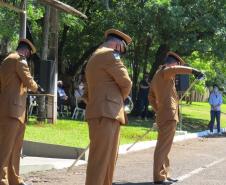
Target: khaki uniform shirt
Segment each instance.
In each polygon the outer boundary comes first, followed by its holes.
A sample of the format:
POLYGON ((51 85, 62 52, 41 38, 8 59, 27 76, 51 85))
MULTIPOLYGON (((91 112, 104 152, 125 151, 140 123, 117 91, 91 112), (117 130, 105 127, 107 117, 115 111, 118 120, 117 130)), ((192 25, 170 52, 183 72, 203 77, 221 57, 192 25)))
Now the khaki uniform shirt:
POLYGON ((86 119, 90 119, 94 118, 105 117, 115 119, 119 121, 119 122, 123 124, 125 123, 124 106, 124 102, 125 98, 129 95, 131 89, 132 83, 129 76, 126 68, 123 64, 118 53, 115 53, 113 49, 102 47, 95 51, 89 60, 87 64, 85 72, 86 78, 85 90, 83 98, 87 101, 86 112, 86 119))
POLYGON ((178 96, 176 91, 175 82, 175 76, 178 74, 191 74, 193 69, 189 67, 179 66, 168 67, 164 66, 160 66, 153 78, 150 86, 148 100, 156 114, 156 119, 157 123, 163 122, 169 120, 174 120, 179 121, 178 114, 178 96))
POLYGON ((0 120, 2 116, 3 117, 10 117, 18 119, 21 123, 24 123, 25 119, 27 89, 29 89, 34 92, 38 90, 36 89, 38 88, 36 83, 33 79, 30 73, 26 60, 21 57, 17 52, 16 52, 9 54, 3 61, 3 62, 0 67, 0 120))

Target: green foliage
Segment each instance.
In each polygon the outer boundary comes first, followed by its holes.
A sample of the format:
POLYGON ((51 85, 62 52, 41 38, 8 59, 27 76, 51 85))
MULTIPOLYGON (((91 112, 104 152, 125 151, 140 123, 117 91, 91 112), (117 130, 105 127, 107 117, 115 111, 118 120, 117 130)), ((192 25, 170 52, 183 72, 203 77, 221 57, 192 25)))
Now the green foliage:
MULTIPOLYGON (((62 72, 67 74, 67 69, 71 69, 75 73, 85 61, 84 55, 89 56, 86 52, 103 41, 103 36, 106 29, 114 27, 127 33, 132 37, 133 42, 129 48, 125 61, 134 82, 135 89, 139 80, 142 76, 142 72, 149 72, 156 61, 159 57, 159 51, 164 44, 169 49, 178 52, 182 57, 187 59, 190 65, 204 71, 207 77, 205 82, 208 86, 214 83, 218 83, 224 86, 225 82, 224 78, 226 74, 224 61, 226 56, 226 16, 225 9, 226 7, 225 0, 212 1, 212 0, 135 0, 115 0, 109 1, 110 9, 107 9, 103 1, 88 0, 84 1, 62 0, 72 6, 89 16, 87 20, 60 12, 59 21, 59 42, 62 43, 61 53, 59 64, 63 64, 66 70, 62 72)), ((27 8, 28 16, 28 21, 30 25, 34 39, 39 51, 42 49, 42 34, 44 10, 44 6, 37 1, 29 0, 27 8)), ((19 29, 19 16, 14 12, 0 7, 0 39, 8 38, 15 43, 18 37, 19 29)), ((203 83, 195 87, 201 91, 203 83)))
POLYGON ((0 39, 5 39, 10 40, 12 48, 17 42, 18 38, 19 27, 19 19, 18 21, 17 14, 15 12, 5 9, 7 8, 2 8, 0 7, 1 8, 0 15, 0 39))
POLYGON ((224 93, 223 98, 223 104, 226 104, 226 95, 224 93))

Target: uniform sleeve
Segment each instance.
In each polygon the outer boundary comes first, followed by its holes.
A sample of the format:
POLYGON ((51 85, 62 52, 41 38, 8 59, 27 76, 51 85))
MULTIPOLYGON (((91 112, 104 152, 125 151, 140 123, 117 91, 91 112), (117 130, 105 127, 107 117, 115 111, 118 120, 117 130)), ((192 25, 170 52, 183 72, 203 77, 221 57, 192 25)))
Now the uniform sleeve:
POLYGON ((219 104, 220 106, 223 102, 222 94, 220 92, 220 97, 219 104))
POLYGON ((116 82, 120 88, 123 98, 126 99, 130 93, 132 85, 132 82, 128 74, 128 72, 126 68, 123 64, 121 60, 115 60, 113 59, 111 63, 107 65, 106 69, 107 73, 109 73, 113 78, 116 82))
POLYGON ((155 113, 156 111, 157 113, 157 106, 155 94, 152 87, 152 83, 150 86, 148 97, 149 103, 152 107, 155 113))
POLYGON ((33 79, 31 75, 27 64, 25 60, 20 60, 22 61, 17 62, 16 71, 23 84, 29 89, 33 92, 36 92, 38 88, 37 84, 33 79))
POLYGON ((164 78, 169 78, 173 77, 178 74, 192 74, 192 68, 183 66, 175 66, 171 67, 166 67, 163 71, 164 78))

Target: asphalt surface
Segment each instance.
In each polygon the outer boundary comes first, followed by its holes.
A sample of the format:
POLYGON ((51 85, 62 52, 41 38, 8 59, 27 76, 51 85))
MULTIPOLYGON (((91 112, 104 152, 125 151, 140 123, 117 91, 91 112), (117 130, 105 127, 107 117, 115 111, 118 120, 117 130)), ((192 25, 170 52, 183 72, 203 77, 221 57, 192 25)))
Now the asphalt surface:
MULTIPOLYGON (((226 185, 226 135, 221 136, 215 136, 204 138, 193 139, 174 143, 170 155, 172 177, 180 180, 174 185, 226 185)), ((117 162, 114 179, 114 185, 149 185, 153 184, 153 156, 154 148, 150 148, 142 151, 129 153, 128 154, 120 155, 117 162)), ((82 166, 76 166, 68 173, 66 169, 60 170, 55 170, 26 174, 25 179, 28 182, 32 182, 33 185, 84 185, 85 181, 86 164, 82 166)))

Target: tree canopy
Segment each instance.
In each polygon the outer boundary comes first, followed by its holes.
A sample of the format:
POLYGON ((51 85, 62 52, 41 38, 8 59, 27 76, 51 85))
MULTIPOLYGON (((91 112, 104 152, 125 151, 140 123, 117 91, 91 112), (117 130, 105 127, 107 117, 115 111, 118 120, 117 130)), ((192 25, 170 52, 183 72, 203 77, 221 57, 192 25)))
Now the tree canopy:
MULTIPOLYGON (((224 86, 226 83, 225 59, 226 55, 226 4, 225 0, 157 0, 104 0, 100 1, 92 0, 63 0, 61 1, 74 7, 88 16, 87 20, 67 14, 60 13, 59 20, 59 75, 69 74, 76 75, 80 72, 82 66, 93 51, 103 40, 104 31, 109 28, 115 28, 124 31, 133 38, 133 42, 127 54, 124 59, 133 81, 133 98, 135 98, 137 93, 139 81, 144 73, 149 73, 151 79, 159 65, 161 65, 164 57, 167 51, 172 50, 180 54, 188 64, 202 70, 206 73, 206 85, 211 85, 215 83, 224 86)), ((14 47, 18 39, 19 25, 18 14, 5 8, 1 8, 0 15, 0 28, 1 53, 5 53, 6 45, 8 45, 9 50, 14 47)), ((27 9, 28 15, 28 22, 31 29, 35 44, 41 53, 42 46, 42 42, 45 7, 36 0, 28 0, 28 5, 27 9)))

